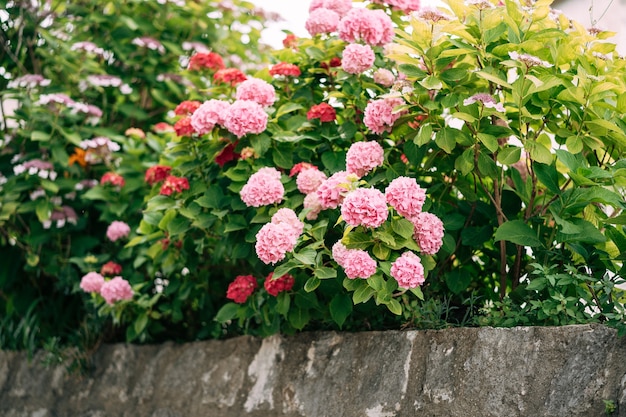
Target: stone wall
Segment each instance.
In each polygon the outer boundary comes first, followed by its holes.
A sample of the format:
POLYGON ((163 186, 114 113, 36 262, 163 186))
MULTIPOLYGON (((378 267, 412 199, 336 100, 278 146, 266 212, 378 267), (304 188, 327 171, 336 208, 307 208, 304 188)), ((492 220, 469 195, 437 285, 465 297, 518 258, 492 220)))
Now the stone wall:
POLYGON ((111 416, 154 417, 231 417, 313 416, 317 417, 472 416, 606 416, 604 400, 612 400, 619 408, 614 415, 626 416, 626 339, 617 338, 615 331, 601 326, 569 326, 558 328, 465 328, 440 331, 397 331, 362 333, 306 333, 289 337, 274 336, 263 340, 250 337, 176 345, 171 343, 156 346, 110 345, 101 347, 93 357, 93 367, 87 376, 67 375, 64 367, 46 368, 38 365, 44 354, 39 354, 29 363, 24 353, 0 352, 0 415, 6 417, 107 417, 111 416))

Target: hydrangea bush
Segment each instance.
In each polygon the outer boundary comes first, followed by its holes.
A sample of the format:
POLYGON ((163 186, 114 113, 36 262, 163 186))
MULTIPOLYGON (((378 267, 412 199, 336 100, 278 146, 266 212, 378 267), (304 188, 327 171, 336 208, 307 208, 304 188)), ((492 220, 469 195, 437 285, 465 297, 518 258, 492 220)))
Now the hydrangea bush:
MULTIPOLYGON (((45 247, 19 241, 18 236, 47 236, 45 226, 71 224, 79 243, 69 252, 55 252, 68 272, 46 272, 49 277, 66 280, 58 287, 87 302, 87 316, 115 326, 106 338, 145 341, 169 339, 191 340, 244 333, 260 335, 309 329, 375 329, 476 324, 505 325, 605 322, 623 327, 622 255, 626 249, 623 192, 626 94, 624 60, 606 40, 611 33, 585 28, 550 8, 550 1, 448 0, 444 9, 421 8, 418 1, 375 1, 359 4, 346 0, 314 0, 305 26, 311 38, 285 37, 283 49, 272 52, 270 64, 238 60, 218 48, 183 53, 164 38, 137 37, 131 44, 161 58, 174 57, 183 64, 163 78, 164 92, 145 89, 152 99, 127 108, 135 129, 113 132, 116 109, 104 111, 96 128, 81 120, 96 117, 88 102, 58 94, 47 78, 14 79, 10 91, 24 95, 23 83, 36 83, 37 90, 26 89, 34 106, 21 106, 20 112, 45 107, 43 122, 24 113, 17 128, 29 150, 15 159, 16 147, 8 148, 2 171, 12 192, 3 197, 0 219, 16 230, 4 237, 12 253, 23 253, 30 268, 58 265, 35 257, 45 247), (80 206, 50 199, 59 178, 80 193, 80 206), (22 211, 36 227, 34 234, 19 231, 22 211), (58 130, 47 119, 59 108, 67 114, 58 130), (142 105, 157 103, 170 111, 142 105), (18 177, 31 181, 22 189, 18 177)), ((100 89, 120 89, 103 103, 127 103, 124 98, 132 82, 99 77, 100 89)), ((227 12, 219 8, 209 14, 210 21, 227 12)), ((146 56, 122 55, 143 64, 146 56)))

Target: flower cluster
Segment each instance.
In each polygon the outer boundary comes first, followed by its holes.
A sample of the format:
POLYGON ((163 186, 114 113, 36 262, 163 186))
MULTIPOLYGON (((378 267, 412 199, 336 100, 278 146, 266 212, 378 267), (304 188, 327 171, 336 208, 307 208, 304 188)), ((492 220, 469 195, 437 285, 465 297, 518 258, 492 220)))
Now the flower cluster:
POLYGON ((107 304, 112 305, 117 301, 128 300, 132 299, 134 294, 129 282, 124 279, 120 276, 116 276, 108 281, 100 274, 96 272, 90 272, 83 276, 80 283, 80 287, 84 292, 93 293, 99 293, 104 299, 107 304))
POLYGON ((101 177, 100 182, 101 185, 111 185, 117 187, 123 187, 125 184, 125 180, 122 175, 119 174, 114 172, 107 172, 101 177))
POLYGON ((270 272, 266 278, 264 282, 264 287, 268 294, 276 297, 280 292, 290 291, 293 287, 295 283, 295 279, 292 275, 286 274, 280 277, 276 278, 273 277, 274 272, 270 272))
POLYGON ((269 71, 270 75, 275 76, 288 76, 297 77, 301 75, 301 69, 296 65, 284 62, 282 62, 272 66, 269 71))
POLYGON ((185 100, 176 106, 174 110, 175 115, 183 116, 187 116, 191 115, 203 104, 199 101, 193 100, 185 100))
POLYGON ((225 68, 225 66, 222 58, 220 55, 213 52, 206 53, 197 53, 193 55, 190 59, 188 69, 194 71, 205 69, 213 70, 214 71, 225 68))
POLYGON ((423 212, 417 215, 413 220, 414 228, 414 238, 419 245, 422 252, 431 255, 437 253, 441 247, 443 243, 444 230, 443 223, 438 217, 431 213, 423 212))
POLYGON ((311 107, 307 113, 307 119, 309 120, 318 119, 322 122, 333 122, 336 118, 336 111, 332 106, 327 103, 320 103, 311 107))
POLYGON ((128 236, 130 232, 130 226, 126 223, 122 221, 113 221, 108 227, 106 233, 107 238, 111 241, 114 242, 120 239, 124 238, 128 236))
POLYGON ((159 165, 155 165, 147 169, 145 175, 145 181, 148 185, 152 186, 165 180, 169 175, 171 171, 171 167, 159 165))
POLYGON ((341 207, 341 213, 344 221, 351 226, 361 226, 376 228, 382 225, 387 219, 389 214, 384 194, 375 188, 358 188, 347 194, 341 207))
POLYGON ((255 290, 258 286, 257 280, 251 275, 240 275, 235 278, 235 280, 229 284, 227 291, 226 298, 232 300, 236 303, 240 304, 244 303, 248 298, 255 290))
POLYGON ((384 159, 384 152, 382 146, 378 143, 374 141, 370 141, 366 142, 357 142, 351 145, 347 153, 346 162, 347 172, 355 174, 360 178, 364 176, 377 166, 382 166, 384 159))
POLYGON ((322 34, 327 34, 336 31, 340 21, 340 16, 335 11, 325 8, 319 8, 310 12, 310 13, 305 24, 305 28, 311 36, 322 34))
POLYGON ((415 288, 421 285, 424 281, 424 269, 420 257, 412 252, 405 252, 393 262, 390 271, 391 275, 398 283, 399 287, 410 288, 415 288))
POLYGON ((177 177, 172 175, 168 175, 165 179, 160 189, 160 195, 170 196, 174 193, 180 193, 184 190, 189 190, 189 183, 187 178, 183 177, 177 177))
POLYGON ((315 166, 311 166, 311 168, 303 169, 298 175, 296 179, 296 183, 299 191, 304 194, 315 193, 319 187, 327 178, 327 176, 315 166))
POLYGON ((257 134, 261 133, 267 128, 268 116, 261 105, 255 101, 245 100, 237 100, 231 105, 226 113, 223 126, 229 131, 234 134, 239 138, 250 133, 257 134))
POLYGON ((247 79, 246 75, 240 70, 235 68, 224 68, 226 69, 221 69, 216 72, 213 77, 214 81, 218 83, 230 84, 231 86, 235 86, 247 79))
POLYGON ((255 247, 257 255, 261 261, 267 264, 274 264, 284 258, 287 252, 291 252, 295 247, 304 227, 297 217, 295 213, 290 209, 285 208, 280 210, 272 216, 270 223, 265 224, 259 231, 256 236, 256 242, 255 247))
POLYGON ((373 64, 375 60, 375 56, 374 52, 370 46, 353 43, 346 46, 343 52, 342 69, 346 72, 352 74, 359 74, 369 69, 373 64))
POLYGON ((237 86, 236 93, 236 100, 247 100, 255 102, 265 107, 270 106, 276 101, 276 96, 274 87, 264 80, 256 78, 249 78, 237 86))
POLYGON ((387 203, 391 206, 402 216, 410 220, 415 218, 421 213, 426 197, 425 190, 421 188, 415 179, 401 176, 393 180, 385 190, 385 195, 387 203))
POLYGON ((270 204, 278 203, 283 200, 284 191, 284 187, 280 179, 281 175, 279 171, 274 168, 268 167, 260 169, 257 173, 252 174, 240 192, 241 199, 248 207, 258 207, 270 204))
POLYGON ((222 100, 211 99, 198 106, 191 116, 191 125, 198 135, 203 135, 209 133, 217 125, 224 125, 225 116, 230 107, 230 103, 222 100))
POLYGON ((356 8, 352 8, 343 19, 339 22, 338 29, 339 38, 348 42, 355 42, 362 41, 371 46, 382 46, 388 44, 393 40, 394 32, 393 25, 390 17, 383 11, 378 9, 356 8))
POLYGON ((348 249, 340 242, 338 242, 333 245, 332 252, 333 257, 337 263, 344 269, 346 276, 350 279, 361 278, 366 279, 372 276, 376 272, 377 266, 375 261, 365 250, 352 249, 348 249))
POLYGON ((398 112, 393 109, 406 103, 400 98, 385 98, 376 100, 370 101, 366 107, 363 122, 373 133, 381 134, 392 129, 395 122, 405 111, 398 112))

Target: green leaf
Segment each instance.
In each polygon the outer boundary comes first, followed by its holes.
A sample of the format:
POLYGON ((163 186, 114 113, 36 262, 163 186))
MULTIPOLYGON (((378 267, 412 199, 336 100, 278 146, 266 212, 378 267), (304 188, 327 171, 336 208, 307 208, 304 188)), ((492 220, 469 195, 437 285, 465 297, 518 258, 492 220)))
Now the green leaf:
POLYGON ((498 241, 505 240, 521 246, 535 247, 542 246, 542 242, 537 237, 535 231, 522 220, 512 220, 504 223, 497 229, 494 237, 494 241, 498 241))
POLYGON ((143 313, 136 319, 133 325, 136 335, 140 335, 144 330, 147 326, 149 317, 148 317, 147 313, 143 313))
POLYGON ((51 214, 52 210, 52 204, 50 204, 47 200, 43 199, 38 202, 35 210, 37 217, 40 222, 43 222, 50 219, 51 214))
POLYGON ((329 305, 330 315, 334 322, 341 328, 345 321, 347 317, 351 314, 353 307, 352 300, 347 294, 339 293, 334 296, 329 305))
POLYGON ((298 330, 302 330, 308 323, 310 319, 310 314, 308 309, 299 308, 295 308, 290 311, 288 316, 288 320, 291 326, 298 330))
POLYGON ((314 274, 317 278, 322 279, 336 278, 337 276, 337 272, 335 269, 327 267, 320 267, 315 269, 314 274))
POLYGON ((441 81, 436 76, 432 75, 431 75, 417 82, 425 88, 429 90, 439 90, 443 88, 443 85, 441 81))
POLYGON ((173 236, 186 232, 189 228, 190 224, 189 220, 183 217, 178 216, 171 220, 167 226, 167 230, 168 230, 170 235, 173 236))
POLYGON ((401 305, 396 299, 392 298, 386 305, 390 312, 398 316, 402 314, 402 307, 401 305))
POLYGON ((521 156, 521 148, 519 147, 510 146, 505 148, 504 148, 498 153, 497 158, 498 162, 504 165, 512 165, 519 161, 521 156))
POLYGON ((443 150, 447 153, 450 154, 456 145, 456 138, 457 133, 453 131, 457 130, 449 127, 445 127, 436 133, 435 137, 435 141, 439 148, 443 150))
POLYGON ((507 82, 504 80, 496 76, 485 71, 478 71, 474 73, 479 77, 496 84, 505 87, 509 89, 512 89, 512 85, 507 82))
POLYGON ((532 141, 528 140, 525 145, 526 148, 529 152, 531 158, 535 161, 545 164, 550 165, 553 160, 553 155, 548 148, 546 148, 542 143, 532 141))
POLYGON ((583 149, 583 142, 581 138, 577 136, 571 136, 566 139, 566 143, 565 144, 569 152, 573 153, 574 154, 580 153, 583 149))
POLYGON ((415 65, 409 64, 400 64, 398 68, 400 72, 404 74, 409 77, 422 78, 426 76, 427 74, 426 72, 415 65))
POLYGON ((429 143, 432 139, 432 131, 433 133, 432 126, 429 124, 425 124, 427 125, 422 125, 419 130, 418 133, 414 139, 414 143, 419 146, 422 146, 429 143))
POLYGON ((315 276, 311 276, 306 282, 304 286, 304 290, 307 292, 311 292, 318 288, 321 282, 320 279, 315 276))
POLYGON ((459 294, 467 289, 472 280, 471 276, 467 270, 455 269, 446 274, 446 284, 449 289, 455 294, 459 294))
POLYGON ((414 229, 414 225, 408 220, 404 218, 398 219, 393 219, 391 225, 394 232, 404 238, 409 239, 413 237, 414 229))
POLYGON ((50 139, 50 134, 40 131, 33 131, 31 134, 31 140, 36 141, 49 141, 50 139))
POLYGON ((375 293, 376 291, 368 285, 366 285, 357 289, 354 293, 352 298, 354 304, 364 303, 368 301, 375 293))
POLYGON ((229 321, 236 317, 238 311, 240 307, 239 305, 232 302, 230 302, 223 305, 217 313, 215 319, 218 323, 224 324, 229 321))
POLYGON ((497 151, 499 147, 498 141, 497 138, 491 135, 486 134, 482 133, 478 133, 477 135, 480 142, 484 144, 491 153, 493 153, 497 151))
POLYGON ((274 276, 280 277, 286 274, 296 267, 301 267, 301 264, 297 261, 296 261, 292 259, 285 263, 275 268, 274 272, 274 276))
POLYGON ((455 163, 455 169, 459 171, 462 175, 466 175, 474 170, 474 155, 475 151, 473 147, 470 147, 463 152, 460 156, 456 158, 455 163))
POLYGON ((290 102, 287 103, 282 105, 277 111, 275 116, 277 119, 284 115, 304 108, 302 105, 296 103, 290 102))
POLYGON ((280 293, 279 293, 277 297, 277 300, 276 311, 284 317, 286 318, 289 311, 290 306, 291 302, 291 296, 288 292, 284 291, 280 293))
POLYGON ((555 194, 562 194, 559 186, 558 175, 555 164, 549 165, 535 162, 533 165, 533 169, 537 177, 546 187, 550 191, 555 194))
POLYGON ((374 246, 372 250, 373 253, 375 257, 381 260, 386 260, 389 258, 391 251, 392 250, 388 247, 379 242, 377 242, 374 246))
POLYGON ((293 164, 293 154, 291 150, 276 148, 272 152, 272 156, 274 164, 278 167, 286 169, 292 168, 293 164))
POLYGON ((314 250, 306 249, 298 253, 293 252, 293 257, 297 260, 306 265, 314 265, 316 264, 316 260, 317 252, 314 250))
POLYGON ((227 233, 234 231, 248 229, 248 224, 244 216, 237 214, 233 214, 228 216, 227 217, 227 222, 224 229, 224 232, 227 233))
POLYGON ((423 301, 424 299, 424 297, 421 287, 416 287, 409 290, 409 291, 414 294, 417 298, 423 301))

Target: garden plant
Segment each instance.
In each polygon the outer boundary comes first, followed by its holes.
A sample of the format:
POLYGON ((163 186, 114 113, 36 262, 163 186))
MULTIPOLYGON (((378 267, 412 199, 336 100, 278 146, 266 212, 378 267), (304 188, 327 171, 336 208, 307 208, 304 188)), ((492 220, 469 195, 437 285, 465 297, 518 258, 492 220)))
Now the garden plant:
POLYGON ((3 32, 15 35, 3 54, 7 98, 19 100, 14 116, 5 117, 0 166, 3 191, 0 195, 2 347, 19 348, 52 343, 91 346, 101 341, 197 340, 243 334, 263 335, 321 329, 440 328, 455 325, 554 325, 601 322, 624 329, 623 255, 626 250, 624 186, 626 171, 626 61, 616 51, 609 32, 587 28, 551 8, 549 0, 448 0, 442 9, 420 7, 418 1, 364 2, 313 0, 306 26, 310 39, 286 34, 283 49, 252 54, 226 32, 247 27, 239 37, 256 46, 261 22, 242 12, 248 3, 128 3, 142 12, 92 14, 96 1, 70 7, 64 2, 38 13, 14 6, 3 32), (94 32, 112 24, 128 41, 98 42, 94 32), (203 24, 181 24, 171 19, 172 12, 183 22, 189 12, 203 24), (33 33, 27 46, 18 49, 21 33, 33 33), (73 28, 62 43, 58 28, 73 28), (61 80, 56 66, 72 72, 61 80))

